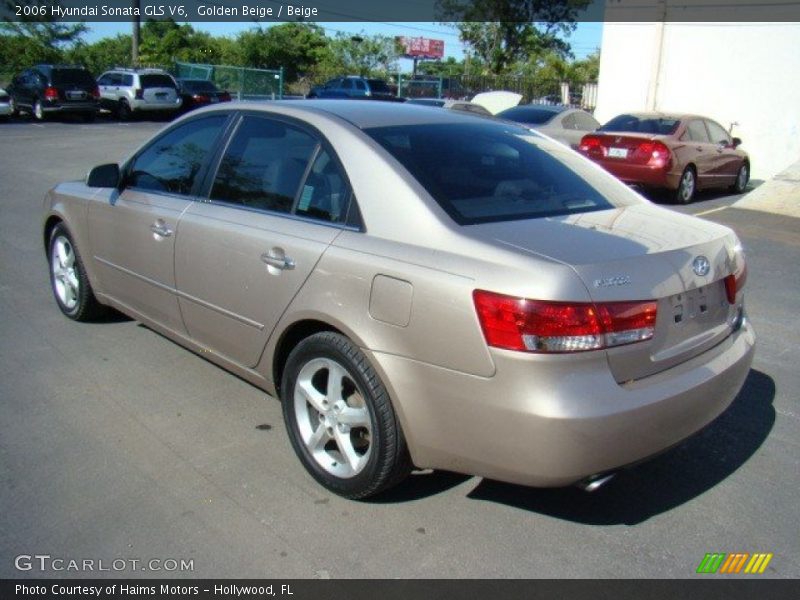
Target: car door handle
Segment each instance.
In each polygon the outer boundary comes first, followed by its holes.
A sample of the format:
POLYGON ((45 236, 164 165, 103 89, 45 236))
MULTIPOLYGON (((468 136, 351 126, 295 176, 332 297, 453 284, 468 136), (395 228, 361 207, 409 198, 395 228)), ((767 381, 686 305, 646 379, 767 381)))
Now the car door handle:
POLYGON ((279 252, 274 249, 269 252, 261 254, 261 259, 266 265, 282 270, 292 270, 295 268, 295 264, 294 260, 283 255, 282 251, 279 252))
POLYGON ((173 230, 168 227, 164 222, 159 220, 154 223, 150 226, 150 230, 157 235, 164 237, 169 237, 173 234, 173 230))
POLYGON ((701 152, 705 149, 701 146, 697 146, 696 149, 699 152, 701 152))

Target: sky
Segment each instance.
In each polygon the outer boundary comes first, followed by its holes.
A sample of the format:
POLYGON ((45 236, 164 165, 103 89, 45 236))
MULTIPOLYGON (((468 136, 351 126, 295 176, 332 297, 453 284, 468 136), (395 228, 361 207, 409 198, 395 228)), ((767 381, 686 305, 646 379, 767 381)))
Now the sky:
MULTIPOLYGON (((338 32, 354 34, 424 37, 445 40, 445 57, 451 56, 459 60, 463 58, 464 48, 455 29, 438 23, 389 23, 367 22, 325 22, 317 24, 323 27, 327 35, 334 36, 338 32)), ((594 52, 601 44, 603 22, 580 22, 569 39, 575 57, 581 59, 594 52)), ((197 30, 206 31, 216 36, 228 36, 253 27, 254 23, 224 22, 194 22, 190 24, 197 30)), ((129 22, 114 22, 112 23, 88 23, 92 30, 84 38, 89 42, 121 33, 128 33, 131 27, 129 22)))

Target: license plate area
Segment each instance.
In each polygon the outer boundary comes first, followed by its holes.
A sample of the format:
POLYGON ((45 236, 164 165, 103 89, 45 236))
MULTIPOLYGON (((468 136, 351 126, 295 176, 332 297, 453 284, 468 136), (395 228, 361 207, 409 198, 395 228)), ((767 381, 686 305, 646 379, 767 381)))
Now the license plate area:
POLYGON ((628 154, 628 148, 621 148, 611 147, 608 152, 608 156, 614 158, 627 158, 628 154))
POLYGON ((82 91, 66 91, 66 98, 69 100, 82 100, 86 98, 86 93, 82 91))

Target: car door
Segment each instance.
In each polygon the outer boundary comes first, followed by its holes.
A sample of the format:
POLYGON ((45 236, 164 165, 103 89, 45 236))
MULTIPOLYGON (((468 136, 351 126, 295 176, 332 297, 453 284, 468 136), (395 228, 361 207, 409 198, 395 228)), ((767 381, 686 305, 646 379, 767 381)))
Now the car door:
POLYGON ((736 178, 742 159, 733 146, 732 139, 726 130, 720 125, 714 121, 706 118, 705 123, 709 132, 710 138, 715 147, 715 152, 712 169, 716 185, 720 186, 732 184, 736 178))
POLYGON ((175 292, 174 249, 180 215, 193 203, 195 190, 201 181, 207 161, 229 118, 228 114, 216 114, 193 119, 168 129, 134 156, 123 169, 123 190, 110 192, 107 201, 91 202, 88 213, 90 240, 96 272, 103 291, 118 302, 176 332, 185 333, 175 292))
POLYGON ((691 162, 696 165, 697 173, 697 178, 699 187, 707 187, 712 184, 714 178, 712 172, 716 151, 715 145, 711 143, 704 121, 701 119, 692 119, 688 122, 686 132, 681 139, 687 143, 684 162, 691 162))
POLYGON ((272 330, 327 248, 340 232, 348 207, 344 176, 330 175, 331 156, 314 133, 297 124, 266 116, 245 115, 239 123, 215 173, 208 178, 208 201, 193 203, 182 216, 175 258, 177 286, 180 306, 189 334, 195 341, 242 366, 255 367, 272 330))

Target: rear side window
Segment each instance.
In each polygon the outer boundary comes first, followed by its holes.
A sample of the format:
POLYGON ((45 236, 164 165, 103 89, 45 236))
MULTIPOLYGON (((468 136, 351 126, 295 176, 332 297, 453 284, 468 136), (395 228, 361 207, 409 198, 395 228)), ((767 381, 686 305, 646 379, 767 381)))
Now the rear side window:
POLYGON ((525 129, 477 120, 473 123, 399 126, 367 129, 367 133, 397 159, 455 221, 462 225, 572 214, 613 208, 612 203, 570 166, 571 161, 577 170, 583 167, 582 160, 562 151, 559 146, 532 135, 525 129))
POLYGON ((128 185, 141 189, 159 192, 186 195, 191 194, 198 174, 211 151, 227 118, 227 115, 215 115, 199 119, 193 120, 170 130, 157 139, 134 159, 128 170, 128 185))
POLYGON ((89 72, 83 69, 53 69, 52 74, 52 81, 53 85, 95 85, 95 80, 89 72))
POLYGON ((643 133, 661 135, 671 135, 676 131, 680 123, 678 119, 663 117, 643 117, 625 114, 616 117, 601 127, 599 131, 643 133))
POLYGON ((600 127, 600 123, 590 115, 586 113, 582 112, 577 112, 573 114, 575 118, 576 125, 576 129, 586 131, 594 131, 600 127))
POLYGON ((373 79, 369 79, 368 82, 372 91, 382 93, 390 93, 391 91, 387 84, 383 80, 373 79))
POLYGON ((140 84, 143 89, 154 88, 175 88, 175 84, 172 78, 165 74, 147 74, 145 75, 140 75, 140 84))
MULTIPOLYGON (((245 116, 240 124, 220 163, 210 194, 211 199, 238 204, 248 207, 285 213, 291 212, 309 161, 317 146, 317 140, 306 132, 285 123, 266 118, 245 116)), ((313 189, 310 193, 313 200, 313 189)))
POLYGON ((326 150, 322 150, 317 156, 302 187, 295 212, 298 215, 333 223, 340 223, 346 220, 347 214, 349 193, 346 181, 337 163, 326 150))

